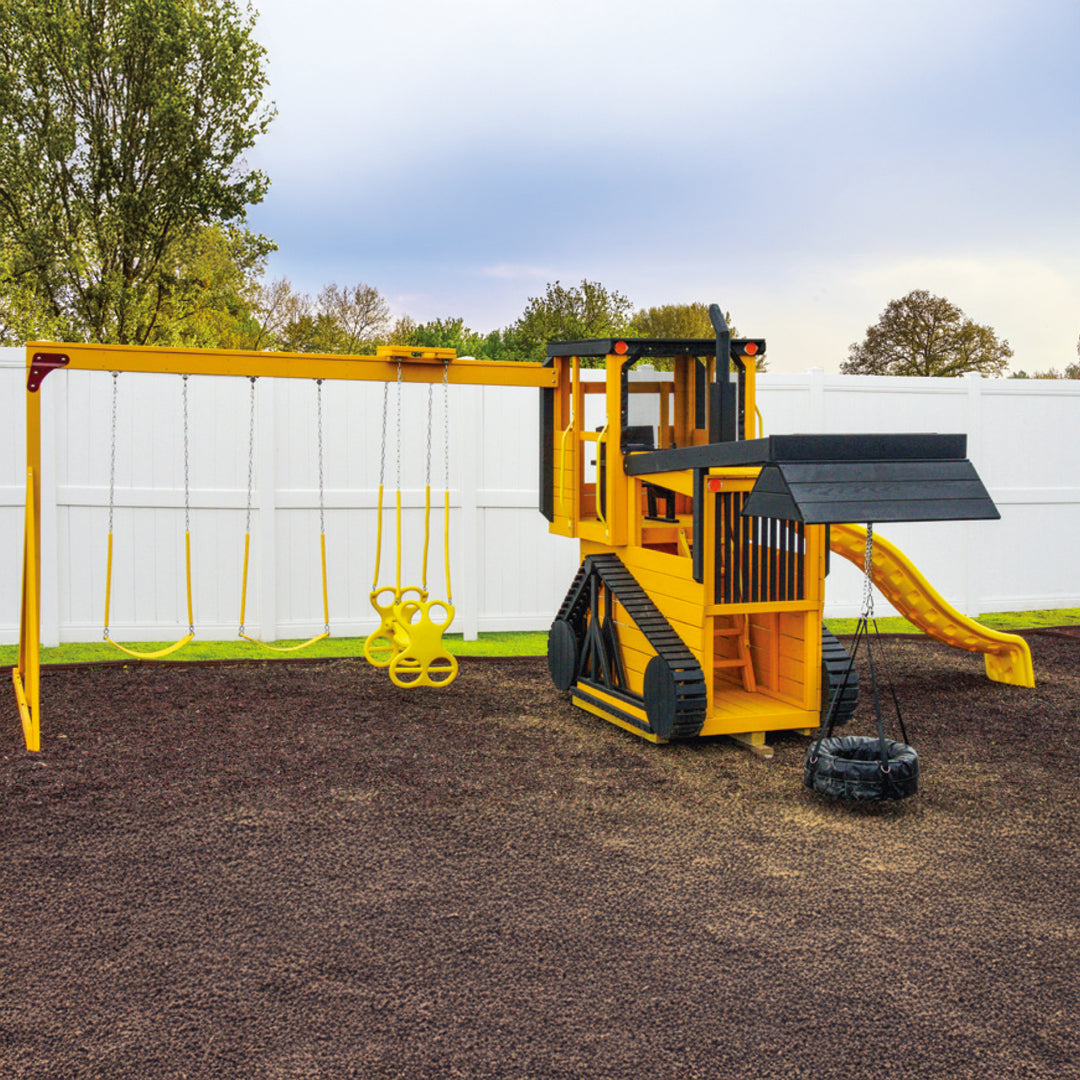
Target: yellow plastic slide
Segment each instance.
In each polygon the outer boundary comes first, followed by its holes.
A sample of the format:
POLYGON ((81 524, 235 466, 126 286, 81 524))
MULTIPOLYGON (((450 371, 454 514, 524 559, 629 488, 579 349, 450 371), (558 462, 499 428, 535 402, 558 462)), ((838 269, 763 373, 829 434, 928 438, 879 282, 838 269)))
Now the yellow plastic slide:
MULTIPOLYGON (((875 532, 873 541, 872 576, 874 584, 894 608, 926 634, 946 644, 968 651, 984 653, 987 675, 991 680, 1034 688, 1034 676, 1030 650, 1025 640, 1017 635, 995 631, 962 614, 945 601, 907 557, 894 545, 875 532)), ((830 528, 830 548, 862 569, 865 563, 866 531, 863 527, 850 524, 833 524, 830 528)))

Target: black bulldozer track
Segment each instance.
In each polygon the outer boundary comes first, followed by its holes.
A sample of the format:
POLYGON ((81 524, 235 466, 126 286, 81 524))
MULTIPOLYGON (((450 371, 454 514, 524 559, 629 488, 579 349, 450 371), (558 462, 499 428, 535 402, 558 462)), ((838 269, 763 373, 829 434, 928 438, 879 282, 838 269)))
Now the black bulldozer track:
POLYGON ((831 727, 842 726, 849 721, 857 705, 859 689, 857 672, 851 664, 851 655, 842 643, 823 627, 821 632, 822 644, 821 714, 823 720, 827 717, 835 696, 839 695, 831 723, 831 727))
POLYGON ((700 732, 707 709, 707 688, 700 664, 620 559, 615 554, 595 554, 584 558, 549 633, 548 660, 553 681, 559 689, 572 691, 575 699, 595 704, 642 731, 666 739, 694 737, 700 732), (614 619, 607 616, 612 610, 616 599, 655 652, 646 669, 643 695, 629 690, 614 619), (589 696, 590 688, 645 712, 648 722, 589 696))

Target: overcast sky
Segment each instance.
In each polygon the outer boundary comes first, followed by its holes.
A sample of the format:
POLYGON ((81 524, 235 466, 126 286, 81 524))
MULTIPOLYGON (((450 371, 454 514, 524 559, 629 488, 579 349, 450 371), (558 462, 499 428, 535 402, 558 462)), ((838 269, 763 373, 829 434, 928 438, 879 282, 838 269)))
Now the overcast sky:
POLYGON ((250 223, 280 244, 269 271, 312 293, 327 282, 372 284, 417 321, 456 315, 483 332, 510 324, 549 281, 598 280, 642 306, 697 300, 722 304, 744 334, 767 337, 771 371, 836 368, 890 300, 918 287, 945 296, 1014 345, 1014 368, 1060 368, 1075 359, 1080 325, 1080 8, 1079 0, 648 0, 261 0, 255 34, 269 51, 270 92, 280 115, 248 160, 270 174, 272 188, 250 223))

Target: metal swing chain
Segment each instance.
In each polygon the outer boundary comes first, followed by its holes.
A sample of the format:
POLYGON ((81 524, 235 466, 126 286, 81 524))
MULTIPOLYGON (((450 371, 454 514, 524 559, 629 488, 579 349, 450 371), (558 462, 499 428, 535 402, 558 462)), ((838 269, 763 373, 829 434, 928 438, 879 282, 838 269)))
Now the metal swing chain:
POLYGON ((427 579, 431 516, 431 461, 433 414, 433 384, 429 383, 427 389, 427 415, 426 438, 425 479, 425 501, 422 562, 422 589, 426 593, 428 584, 427 579))
POLYGON ((119 371, 113 371, 111 431, 110 466, 108 532, 113 533, 114 509, 115 472, 118 386, 119 371))
POLYGON ((449 366, 448 362, 444 362, 443 378, 442 382, 443 388, 443 401, 444 451, 444 490, 449 491, 449 467, 450 455, 449 420, 448 372, 449 366))
POLYGON ((449 428, 450 422, 448 386, 448 378, 449 362, 444 360, 443 379, 443 417, 444 439, 443 474, 444 485, 444 551, 445 573, 448 602, 452 603, 451 575, 449 553, 449 472, 450 450, 449 428))
MULTIPOLYGON (((319 505, 320 525, 320 543, 322 549, 324 604, 326 599, 325 523, 324 468, 323 406, 322 391, 323 379, 319 378, 316 382, 317 390, 317 434, 318 456, 319 505)), ((324 622, 324 632, 329 635, 330 627, 327 612, 324 622)))
MULTIPOLYGON (((252 492, 255 486, 255 388, 256 376, 250 376, 252 387, 251 402, 248 409, 247 434, 247 513, 244 519, 244 532, 252 532, 252 492)), ((245 627, 240 626, 241 634, 245 627)))
POLYGON ((433 384, 429 383, 428 388, 427 417, 426 467, 425 474, 425 481, 427 486, 430 487, 431 479, 431 461, 432 439, 433 417, 433 384))
POLYGON ((325 534, 324 470, 323 416, 322 399, 322 387, 323 379, 316 379, 317 391, 317 433, 318 455, 319 502, 320 520, 320 534, 325 534))
POLYGON ((379 474, 379 484, 380 488, 383 486, 385 477, 387 430, 389 382, 383 382, 381 441, 380 465, 379 474))
POLYGON ((866 540, 864 566, 863 595, 862 608, 860 617, 867 620, 874 619, 874 606, 872 577, 873 563, 873 524, 868 522, 866 530, 866 540))
POLYGON ((396 435, 395 448, 396 470, 396 487, 399 497, 401 492, 402 424, 402 365, 400 359, 397 364, 397 390, 396 413, 396 435))
MULTIPOLYGON (((190 497, 189 474, 189 447, 188 374, 182 374, 183 384, 182 392, 183 408, 184 482, 185 514, 185 531, 186 543, 189 543, 190 529, 190 497)), ((189 633, 194 636, 195 630, 193 621, 189 621, 189 633)), ((190 605, 190 577, 189 579, 189 607, 190 605)))
MULTIPOLYGON (((116 437, 117 425, 117 408, 119 371, 113 371, 111 423, 109 482, 108 532, 111 553, 111 540, 114 524, 115 486, 116 437)), ((110 634, 106 616, 106 624, 103 629, 103 640, 110 641, 110 634)))

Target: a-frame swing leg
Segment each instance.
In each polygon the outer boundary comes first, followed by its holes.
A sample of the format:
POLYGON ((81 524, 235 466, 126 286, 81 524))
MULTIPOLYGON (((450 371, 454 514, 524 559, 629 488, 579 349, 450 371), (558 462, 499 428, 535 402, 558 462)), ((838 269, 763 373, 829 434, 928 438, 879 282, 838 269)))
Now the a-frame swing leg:
POLYGON ((41 500, 40 475, 40 393, 30 390, 27 394, 27 476, 24 533, 24 552, 18 662, 12 671, 12 679, 20 716, 26 749, 35 752, 40 751, 40 610, 41 584, 40 561, 41 541, 40 522, 41 500))

